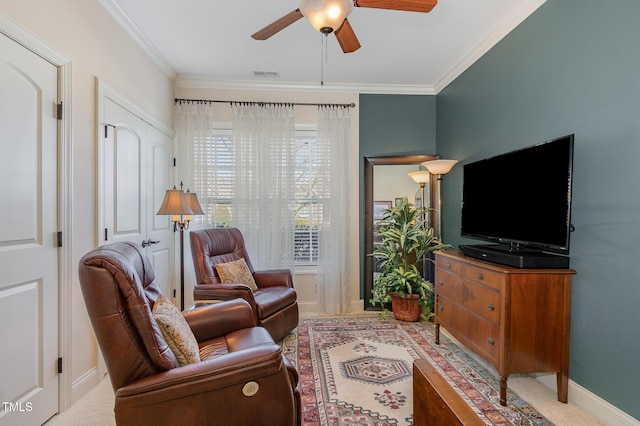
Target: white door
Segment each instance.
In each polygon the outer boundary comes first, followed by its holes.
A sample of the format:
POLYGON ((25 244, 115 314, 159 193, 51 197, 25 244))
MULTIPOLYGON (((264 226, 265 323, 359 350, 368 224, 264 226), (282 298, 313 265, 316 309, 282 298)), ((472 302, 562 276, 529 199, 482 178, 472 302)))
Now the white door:
POLYGON ((170 185, 172 154, 172 141, 170 137, 147 123, 113 99, 107 96, 103 98, 103 140, 102 160, 104 175, 101 181, 104 188, 101 190, 104 222, 101 231, 101 244, 123 241, 135 242, 145 247, 161 290, 170 299, 174 298, 173 263, 173 234, 168 217, 155 215, 162 203, 165 191, 170 185))
POLYGON ((43 59, 0 33, 0 296, 0 343, 0 425, 39 425, 58 412, 58 253, 56 233, 58 228, 57 179, 57 121, 54 113, 57 100, 57 68, 43 59))
POLYGON ((172 147, 173 143, 172 139, 152 126, 148 126, 147 139, 147 178, 146 217, 146 231, 147 241, 151 240, 153 244, 147 246, 147 254, 151 261, 157 281, 164 295, 175 302, 179 302, 174 293, 175 285, 173 272, 175 263, 174 249, 174 236, 168 216, 160 216, 156 214, 162 204, 166 190, 172 187, 171 181, 172 147))

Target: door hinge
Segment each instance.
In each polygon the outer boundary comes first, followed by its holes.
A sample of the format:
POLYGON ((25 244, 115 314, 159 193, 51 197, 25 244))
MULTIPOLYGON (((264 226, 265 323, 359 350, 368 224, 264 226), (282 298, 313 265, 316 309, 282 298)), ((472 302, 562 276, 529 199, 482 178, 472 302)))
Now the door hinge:
POLYGON ((177 291, 174 287, 173 292, 173 294, 174 300, 177 296, 177 291))
POLYGON ((104 128, 104 137, 105 139, 108 138, 108 128, 111 127, 115 129, 116 129, 116 126, 108 123, 105 123, 104 128))
POLYGON ((173 166, 176 167, 176 159, 174 156, 173 161, 173 166))
POLYGON ((62 231, 58 231, 57 234, 57 246, 58 248, 63 247, 63 235, 62 231))
POLYGON ((104 231, 104 240, 105 242, 108 241, 108 228, 105 228, 104 231))
POLYGON ((62 359, 60 356, 57 361, 57 368, 58 374, 61 374, 63 370, 63 366, 62 359))
POLYGON ((58 120, 62 120, 63 116, 63 106, 62 102, 60 102, 57 104, 56 113, 56 117, 58 120))

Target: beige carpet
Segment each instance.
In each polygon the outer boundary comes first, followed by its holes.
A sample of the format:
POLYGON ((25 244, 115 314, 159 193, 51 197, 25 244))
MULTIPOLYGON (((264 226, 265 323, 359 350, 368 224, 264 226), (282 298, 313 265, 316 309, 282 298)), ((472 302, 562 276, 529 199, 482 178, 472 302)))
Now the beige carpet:
POLYGON ((109 379, 107 378, 102 381, 86 395, 79 400, 67 410, 60 414, 55 416, 44 424, 48 426, 110 426, 115 425, 115 420, 113 412, 114 400, 114 393, 109 379))
MULTIPOLYGON (((509 388, 530 404, 550 421, 559 426, 581 426, 600 425, 604 424, 585 410, 572 403, 564 404, 557 401, 555 392, 549 389, 537 380, 528 376, 524 377, 514 376, 509 378, 508 383, 509 388)), ((105 379, 90 392, 74 404, 71 408, 56 416, 46 423, 47 426, 103 426, 115 425, 113 414, 114 395, 109 380, 105 379)))
POLYGON ((552 391, 537 380, 531 378, 513 377, 508 378, 508 386, 533 406, 548 419, 555 424, 559 426, 576 426, 603 425, 605 424, 588 412, 575 404, 570 402, 565 404, 558 401, 556 393, 552 391))

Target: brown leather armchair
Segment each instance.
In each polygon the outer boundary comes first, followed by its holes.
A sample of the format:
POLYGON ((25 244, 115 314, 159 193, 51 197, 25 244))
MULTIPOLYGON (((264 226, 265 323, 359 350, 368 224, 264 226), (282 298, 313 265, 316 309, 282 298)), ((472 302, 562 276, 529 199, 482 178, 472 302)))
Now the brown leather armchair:
POLYGON ((298 326, 299 316, 296 293, 293 287, 291 272, 285 269, 258 271, 254 271, 247 252, 241 232, 236 228, 214 228, 209 229, 190 231, 191 249, 197 284, 194 289, 194 300, 226 300, 236 298, 241 298, 245 300, 251 305, 256 322, 268 330, 275 341, 279 341, 289 332, 298 326), (223 284, 214 265, 237 260, 242 258, 245 260, 258 288, 253 292, 249 286, 244 284, 232 283, 223 284))
POLYGON ((250 307, 245 301, 237 300, 212 304, 182 313, 198 342, 201 361, 180 367, 153 317, 152 310, 160 294, 150 262, 140 247, 132 243, 113 243, 87 253, 79 262, 79 277, 86 305, 115 393, 115 417, 117 425, 173 425, 178 424, 201 425, 300 425, 300 398, 297 390, 298 374, 266 330, 256 326, 250 307))

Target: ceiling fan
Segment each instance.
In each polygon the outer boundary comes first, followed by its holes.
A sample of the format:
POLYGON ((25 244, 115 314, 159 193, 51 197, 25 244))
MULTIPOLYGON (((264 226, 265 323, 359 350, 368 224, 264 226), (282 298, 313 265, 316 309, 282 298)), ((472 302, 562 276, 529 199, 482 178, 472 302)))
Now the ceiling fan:
POLYGON ((428 13, 437 5, 437 0, 300 0, 299 8, 287 14, 250 36, 257 40, 265 40, 302 18, 307 17, 314 28, 325 35, 334 32, 339 43, 344 53, 354 52, 361 47, 359 42, 347 18, 352 11, 354 7, 360 7, 428 13))

